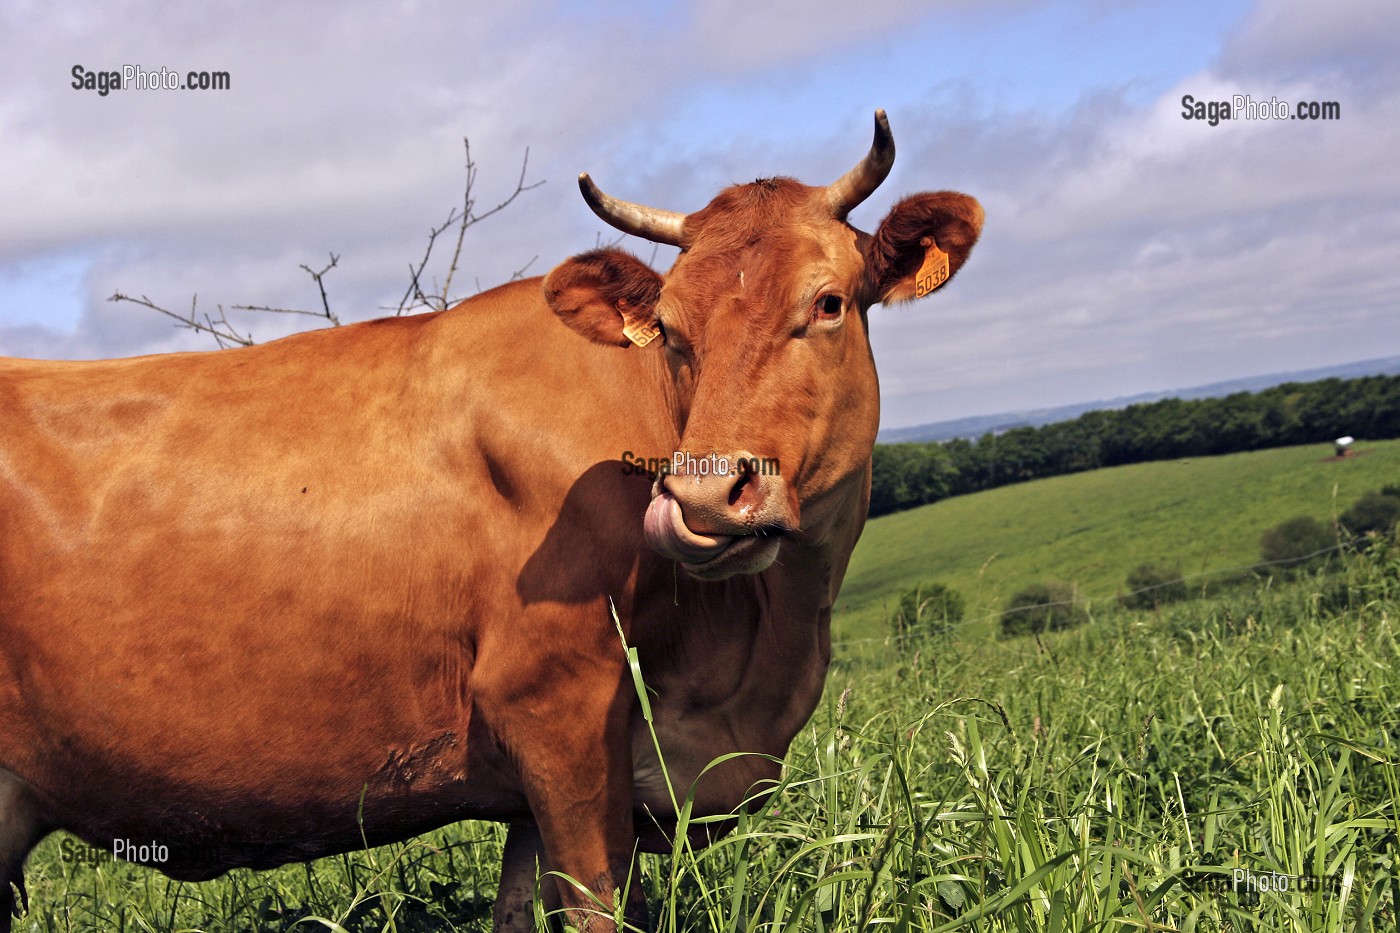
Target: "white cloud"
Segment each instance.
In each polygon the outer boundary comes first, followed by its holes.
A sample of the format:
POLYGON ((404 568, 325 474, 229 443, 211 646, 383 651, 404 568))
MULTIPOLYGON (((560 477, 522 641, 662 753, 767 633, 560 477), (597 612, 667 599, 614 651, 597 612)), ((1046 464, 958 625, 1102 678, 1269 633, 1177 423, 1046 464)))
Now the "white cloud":
POLYGON ((1270 0, 1257 4, 1238 32, 1229 38, 1217 64, 1221 73, 1256 78, 1294 78, 1315 79, 1334 75, 1343 76, 1352 90, 1365 91, 1374 84, 1393 87, 1396 39, 1400 32, 1400 7, 1389 0, 1348 0, 1344 3, 1324 4, 1301 0, 1270 0))
MULTIPOLYGON (((992 154, 982 171, 970 167, 968 185, 988 206, 988 229, 968 269, 929 311, 875 316, 873 330, 889 426, 948 418, 942 404, 956 404, 958 414, 1084 401, 1084 373, 1094 373, 1099 397, 1400 353, 1400 315, 1394 314, 1400 279, 1393 260, 1400 248, 1400 164, 1400 69, 1393 60, 1361 77, 1343 66, 1352 55, 1378 45, 1372 33, 1330 12, 1291 2, 1261 3, 1210 68, 1185 77, 1140 110, 1087 99, 1079 111, 1094 111, 1103 119, 1086 133, 1082 118, 1047 126, 1028 114, 972 135, 972 152, 992 154), (1181 96, 1189 93, 1200 99, 1339 100, 1340 121, 1222 122, 1215 127, 1182 118, 1181 96), (1005 167, 1019 155, 1021 171, 1005 167)), ((956 131, 918 144, 931 154, 958 145, 956 131)))
MULTIPOLYGON (((144 292, 174 308, 240 303, 313 304, 317 297, 298 265, 341 254, 329 288, 348 317, 367 316, 396 299, 429 229, 461 195, 461 136, 471 135, 483 205, 510 191, 524 147, 531 146, 531 176, 549 183, 468 236, 462 285, 497 283, 535 255, 537 273, 592 243, 601 226, 580 203, 573 178, 585 168, 609 191, 681 211, 700 207, 722 184, 777 172, 827 182, 863 153, 873 106, 889 107, 900 151, 893 179, 855 218, 870 227, 900 193, 953 186, 980 196, 989 214, 984 241, 945 297, 873 315, 888 425, 1132 391, 1400 352, 1400 315, 1394 314, 1400 197, 1400 70, 1390 57, 1396 6, 1389 0, 1332 11, 1289 0, 1258 2, 1203 69, 1181 76, 1144 106, 1127 94, 1135 76, 1112 74, 1078 88, 1079 102, 1051 116, 1010 105, 980 71, 944 69, 930 26, 993 20, 964 0, 932 5, 895 0, 853 5, 715 1, 664 14, 639 2, 597 16, 544 0, 467 11, 441 0, 384 7, 258 2, 213 8, 138 0, 77 13, 23 2, 0 9, 0 270, 84 256, 80 306, 43 329, 0 294, 0 354, 94 357, 209 344, 142 310, 105 303, 112 291, 144 292), (130 64, 230 71, 232 92, 95 94, 70 89, 70 67, 130 64), (1184 94, 1339 100, 1343 119, 1326 123, 1235 123, 1213 127, 1180 118, 1184 94), (852 46, 887 54, 853 60, 852 46)), ((997 32, 986 28, 988 46, 967 60, 995 67, 997 32)))
MULTIPOLYGON (((859 4, 836 0, 770 0, 756 3, 751 0, 707 0, 693 6, 694 49, 716 69, 748 68, 761 69, 808 55, 826 53, 833 46, 846 45, 887 32, 892 41, 937 45, 937 30, 932 28, 913 28, 910 22, 958 13, 977 7, 971 0, 943 0, 933 3, 917 0, 865 0, 859 4), (898 25, 911 26, 904 30, 891 30, 898 25)), ((833 69, 855 65, 835 55, 830 60, 833 69)), ((996 5, 1009 8, 1020 4, 1005 2, 996 5)))

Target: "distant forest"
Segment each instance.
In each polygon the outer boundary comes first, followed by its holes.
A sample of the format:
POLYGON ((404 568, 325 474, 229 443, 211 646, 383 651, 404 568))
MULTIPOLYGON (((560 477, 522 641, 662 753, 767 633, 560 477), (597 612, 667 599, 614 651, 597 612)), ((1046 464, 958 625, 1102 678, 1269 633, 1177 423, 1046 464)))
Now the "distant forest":
POLYGON ((1310 383, 1288 383, 1255 393, 1241 392, 1220 398, 1193 400, 1170 399, 1108 411, 1093 411, 1069 421, 985 435, 975 442, 962 439, 940 442, 885 444, 875 446, 870 516, 878 516, 964 494, 1034 479, 1141 462, 1220 454, 1330 441, 1345 434, 1367 439, 1400 438, 1400 376, 1373 376, 1346 380, 1333 378, 1310 383))

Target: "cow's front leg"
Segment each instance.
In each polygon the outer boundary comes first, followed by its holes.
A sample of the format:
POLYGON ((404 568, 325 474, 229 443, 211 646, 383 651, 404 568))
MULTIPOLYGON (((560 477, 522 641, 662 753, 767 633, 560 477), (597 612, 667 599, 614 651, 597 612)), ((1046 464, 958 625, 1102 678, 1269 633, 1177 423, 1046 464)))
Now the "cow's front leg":
POLYGON ((594 811, 592 798, 579 804, 556 792, 537 802, 532 803, 551 870, 556 893, 555 903, 563 907, 566 924, 586 933, 612 933, 619 928, 614 921, 618 897, 625 901, 623 917, 632 929, 649 930, 647 908, 635 859, 636 839, 631 816, 629 793, 626 806, 603 805, 594 811))
POLYGON ((546 913, 556 911, 560 906, 556 885, 548 878, 540 879, 550 870, 538 828, 531 820, 510 823, 503 855, 500 886, 493 910, 493 933, 533 933, 533 902, 537 882, 546 913))
MULTIPOLYGON (((581 664, 577 657, 551 665, 553 676, 522 676, 518 667, 510 683, 478 692, 478 702, 497 739, 515 765, 535 823, 548 869, 567 878, 553 878, 567 924, 587 933, 613 933, 616 890, 624 893, 626 922, 647 929, 646 904, 634 867, 636 836, 632 813, 633 803, 630 722, 635 696, 625 692, 621 663, 581 664)), ((508 853, 507 863, 524 851, 525 838, 511 831, 519 846, 508 853)), ((519 884, 506 885, 503 878, 503 892, 519 891, 519 884)))
POLYGON ((9 933, 12 927, 12 917, 20 917, 21 911, 29 909, 24 883, 23 866, 29 851, 45 834, 33 799, 20 779, 7 770, 0 769, 0 933, 9 933))

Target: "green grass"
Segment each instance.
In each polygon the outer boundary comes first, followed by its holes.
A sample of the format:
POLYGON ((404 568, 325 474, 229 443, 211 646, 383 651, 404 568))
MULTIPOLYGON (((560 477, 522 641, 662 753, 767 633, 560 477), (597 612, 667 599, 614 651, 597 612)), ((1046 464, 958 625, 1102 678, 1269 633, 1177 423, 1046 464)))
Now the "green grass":
MULTIPOLYGON (((936 637, 898 650, 888 643, 845 652, 833 667, 825 704, 793 746, 784 787, 715 847, 644 859, 642 882, 658 928, 669 933, 879 931, 1013 933, 1138 930, 1382 931, 1396 929, 1400 887, 1400 640, 1400 551, 1349 558, 1341 574, 1258 586, 1152 613, 1116 610, 1082 628, 1034 639, 936 637), (1323 892, 1250 895, 1231 884, 1234 869, 1324 877, 1323 892)), ((216 882, 182 886, 130 865, 76 866, 61 862, 59 841, 49 840, 31 861, 32 910, 17 930, 487 930, 501 836, 497 827, 469 822, 402 845, 261 873, 237 872, 216 882)))
POLYGON ((947 583, 966 597, 970 614, 995 611, 1020 587, 1054 576, 1076 584, 1089 598, 1110 599, 1123 590, 1126 574, 1143 562, 1178 563, 1186 575, 1244 566, 1259 560, 1259 537, 1265 529, 1293 515, 1305 514, 1329 521, 1364 492, 1400 481, 1400 441, 1359 443, 1359 457, 1331 460, 1332 445, 1315 445, 1188 460, 1140 464, 1036 481, 952 499, 870 521, 853 556, 834 615, 837 638, 880 637, 901 593, 923 581, 947 583))

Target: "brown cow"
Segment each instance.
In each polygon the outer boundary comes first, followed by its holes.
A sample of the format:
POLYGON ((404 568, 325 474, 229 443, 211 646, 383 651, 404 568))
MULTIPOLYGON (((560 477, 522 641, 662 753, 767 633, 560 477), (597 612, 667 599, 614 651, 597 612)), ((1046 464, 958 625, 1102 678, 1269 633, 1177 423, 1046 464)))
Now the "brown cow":
MULTIPOLYGON (((895 150, 883 112, 876 115, 875 144, 857 168, 824 189, 781 178, 728 188, 700 211, 684 216, 614 200, 580 177, 588 204, 619 229, 682 249, 665 277, 616 248, 582 254, 539 279, 502 286, 445 311, 305 333, 253 348, 85 363, 0 360, 0 930, 23 898, 22 862, 42 836, 61 828, 108 849, 121 839, 157 845, 148 863, 175 879, 206 880, 237 866, 270 867, 404 838, 466 818, 510 821, 495 927, 527 930, 537 863, 577 879, 606 906, 627 883, 635 845, 660 846, 675 817, 630 681, 610 602, 654 689, 656 725, 671 776, 683 793, 708 762, 731 751, 781 757, 818 702, 830 653, 829 614, 866 515, 879 401, 865 315, 871 303, 909 300, 957 272, 981 231, 982 211, 971 197, 942 191, 901 200, 872 237, 844 219, 887 175, 895 150), (691 455, 654 485, 635 459, 691 455)), ((699 782, 696 814, 727 814, 779 771, 766 756, 736 758, 699 782)), ((557 886, 572 922, 613 930, 574 886, 557 886)), ((641 923, 646 909, 635 884, 625 910, 641 923)))

